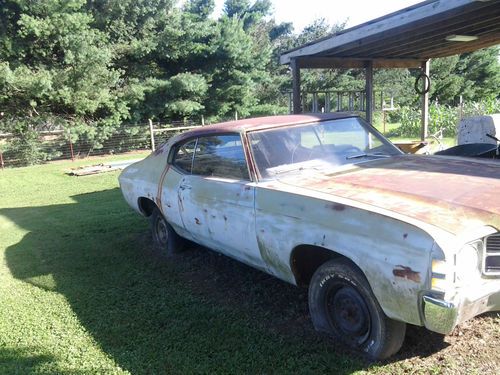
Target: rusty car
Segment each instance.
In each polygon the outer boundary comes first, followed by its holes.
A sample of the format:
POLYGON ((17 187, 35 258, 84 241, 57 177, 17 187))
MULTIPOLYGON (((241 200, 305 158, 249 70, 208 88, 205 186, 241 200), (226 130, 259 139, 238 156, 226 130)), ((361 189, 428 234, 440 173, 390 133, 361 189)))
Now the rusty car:
POLYGON ((350 113, 275 116, 235 121, 201 127, 173 137, 145 159, 126 168, 118 178, 125 199, 132 208, 150 220, 154 242, 165 255, 180 251, 186 238, 296 285, 308 286, 308 301, 311 318, 315 329, 376 359, 386 358, 397 352, 403 344, 407 324, 417 325, 442 334, 449 334, 459 323, 485 312, 500 310, 500 164, 486 160, 443 156, 421 156, 404 154, 373 127, 361 118, 350 113))

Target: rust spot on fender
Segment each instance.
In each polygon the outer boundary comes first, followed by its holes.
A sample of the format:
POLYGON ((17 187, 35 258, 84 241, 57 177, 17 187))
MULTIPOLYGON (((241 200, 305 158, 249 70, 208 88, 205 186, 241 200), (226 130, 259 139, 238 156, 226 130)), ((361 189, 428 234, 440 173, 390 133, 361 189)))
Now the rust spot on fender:
POLYGON ((326 207, 335 211, 344 211, 346 208, 346 206, 342 204, 336 203, 332 203, 334 204, 327 204, 326 207))
POLYGON ((420 273, 413 270, 409 267, 400 265, 397 265, 393 270, 393 276, 398 277, 413 281, 417 283, 421 282, 420 273))
POLYGON ((201 223, 199 219, 195 217, 195 222, 197 225, 201 225, 201 223))

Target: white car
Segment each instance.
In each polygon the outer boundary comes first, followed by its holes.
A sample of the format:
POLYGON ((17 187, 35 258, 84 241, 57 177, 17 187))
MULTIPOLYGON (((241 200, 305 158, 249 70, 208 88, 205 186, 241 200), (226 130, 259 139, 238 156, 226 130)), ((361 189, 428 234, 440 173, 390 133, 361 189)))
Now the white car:
POLYGON ((325 114, 266 117, 205 126, 174 137, 144 160, 126 168, 119 178, 124 197, 131 207, 151 220, 153 237, 157 247, 167 254, 180 251, 184 237, 294 284, 309 285, 310 312, 315 328, 375 358, 386 358, 399 350, 404 339, 406 323, 422 326, 446 335, 459 323, 487 311, 500 310, 500 163, 443 156, 417 156, 404 154, 361 118, 346 114, 325 114))

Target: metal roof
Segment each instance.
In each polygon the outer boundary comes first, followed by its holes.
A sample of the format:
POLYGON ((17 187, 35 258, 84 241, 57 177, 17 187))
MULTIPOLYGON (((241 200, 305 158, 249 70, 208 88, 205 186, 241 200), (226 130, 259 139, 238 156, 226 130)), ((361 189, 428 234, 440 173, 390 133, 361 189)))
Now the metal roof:
POLYGON ((375 67, 418 67, 423 60, 454 55, 472 51, 500 43, 500 0, 428 0, 318 40, 281 54, 280 62, 285 65, 295 58, 299 63, 299 67, 311 68, 332 67, 362 67, 364 61, 372 60, 375 67), (477 37, 477 39, 465 42, 446 40, 454 35, 461 35, 477 37))

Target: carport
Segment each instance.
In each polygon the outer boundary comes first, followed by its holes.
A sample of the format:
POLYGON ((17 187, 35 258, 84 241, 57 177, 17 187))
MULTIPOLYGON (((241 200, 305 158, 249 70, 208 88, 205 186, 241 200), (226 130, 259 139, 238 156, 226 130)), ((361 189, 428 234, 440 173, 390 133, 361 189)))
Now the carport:
POLYGON ((373 68, 419 68, 421 72, 417 83, 421 97, 421 135, 422 141, 428 134, 428 100, 430 59, 460 54, 495 45, 500 43, 500 0, 428 0, 423 2, 337 33, 286 52, 280 56, 280 64, 289 64, 292 72, 293 88, 293 113, 301 113, 301 69, 364 68, 366 80, 365 91, 366 104, 365 108, 367 121, 372 122, 373 116, 373 68))

